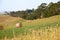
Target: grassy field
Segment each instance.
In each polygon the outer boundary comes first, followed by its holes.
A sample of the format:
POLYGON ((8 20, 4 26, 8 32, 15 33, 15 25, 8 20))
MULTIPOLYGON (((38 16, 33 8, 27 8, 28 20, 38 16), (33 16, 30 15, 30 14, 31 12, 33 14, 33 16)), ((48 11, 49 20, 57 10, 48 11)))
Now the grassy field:
POLYGON ((12 17, 8 16, 2 16, 4 17, 0 16, 1 21, 0 19, 0 24, 4 26, 4 30, 0 30, 0 40, 60 40, 60 30, 59 32, 60 28, 60 15, 56 15, 58 16, 54 16, 46 18, 34 20, 26 20, 19 18, 12 17), (22 22, 23 27, 21 28, 16 28, 15 25, 17 22, 18 21, 22 22), (4 20, 4 21, 3 22, 3 20, 4 20))

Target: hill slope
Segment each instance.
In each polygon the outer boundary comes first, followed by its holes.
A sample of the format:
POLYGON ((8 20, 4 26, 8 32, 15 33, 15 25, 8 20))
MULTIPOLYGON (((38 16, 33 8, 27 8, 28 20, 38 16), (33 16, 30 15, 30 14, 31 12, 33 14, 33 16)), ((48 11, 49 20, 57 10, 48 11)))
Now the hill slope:
POLYGON ((53 16, 48 18, 39 19, 35 20, 24 20, 21 18, 15 17, 7 16, 3 15, 5 16, 0 16, 0 24, 4 25, 5 29, 6 27, 11 28, 12 26, 15 27, 15 23, 16 25, 17 21, 21 21, 23 25, 23 27, 28 26, 33 26, 44 25, 42 24, 46 25, 44 24, 50 24, 56 22, 60 22, 60 15, 53 16))
POLYGON ((23 25, 23 27, 21 28, 16 28, 15 25, 17 22, 16 21, 18 20, 10 22, 9 21, 6 23, 7 22, 2 23, 5 27, 7 29, 3 30, 0 30, 0 38, 5 39, 3 40, 8 40, 12 39, 10 40, 58 40, 59 39, 60 40, 60 30, 59 32, 60 28, 60 15, 56 15, 58 16, 54 16, 47 18, 34 20, 27 20, 23 21, 19 20, 17 21, 21 21, 23 25), (4 25, 7 24, 8 24, 8 25, 4 25), (10 23, 8 23, 8 22, 9 22, 10 23), (9 38, 10 38, 10 39, 9 39, 9 38))

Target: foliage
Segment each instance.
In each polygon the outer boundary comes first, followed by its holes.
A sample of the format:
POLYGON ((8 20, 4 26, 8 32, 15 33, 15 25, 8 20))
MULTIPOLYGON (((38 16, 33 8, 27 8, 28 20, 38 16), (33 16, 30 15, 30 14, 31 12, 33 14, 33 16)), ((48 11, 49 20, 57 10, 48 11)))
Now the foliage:
MULTIPOLYGON (((60 1, 58 1, 57 3, 53 3, 52 1, 50 4, 47 5, 46 3, 43 3, 37 7, 37 9, 35 9, 33 8, 33 9, 27 9, 24 11, 23 9, 22 11, 16 11, 16 12, 13 11, 9 13, 9 15, 14 16, 14 17, 20 17, 24 19, 27 19, 27 20, 33 20, 33 19, 44 18, 46 17, 54 16, 54 15, 60 15, 60 1)), ((8 14, 8 13, 7 14, 8 14)))

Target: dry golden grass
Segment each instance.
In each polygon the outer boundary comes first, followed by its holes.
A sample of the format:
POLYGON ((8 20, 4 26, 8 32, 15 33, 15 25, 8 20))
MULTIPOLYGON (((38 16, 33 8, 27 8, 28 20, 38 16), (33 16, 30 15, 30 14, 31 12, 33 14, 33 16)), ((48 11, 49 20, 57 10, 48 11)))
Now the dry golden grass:
POLYGON ((41 24, 51 23, 58 22, 60 21, 60 15, 56 15, 58 16, 54 16, 46 18, 33 20, 27 20, 24 22, 23 23, 24 26, 28 26, 29 24, 29 26, 41 24))
POLYGON ((60 30, 59 32, 60 28, 60 27, 52 27, 54 28, 51 27, 47 29, 46 28, 37 30, 32 30, 32 33, 30 34, 20 35, 17 37, 11 38, 13 39, 7 39, 6 37, 2 40, 60 40, 60 30))
POLYGON ((19 20, 23 19, 18 17, 13 17, 8 15, 6 16, 0 16, 0 22, 10 22, 18 20, 19 20))
POLYGON ((16 21, 20 20, 24 20, 24 19, 17 17, 13 17, 8 15, 4 16, 6 15, 1 15, 0 18, 0 25, 3 25, 4 27, 4 29, 11 28, 12 28, 12 25, 14 27, 16 23, 16 21))
POLYGON ((0 16, 0 23, 2 26, 3 24, 5 29, 7 28, 13 27, 11 26, 15 27, 16 21, 19 20, 23 20, 25 22, 22 22, 23 26, 31 26, 43 24, 56 22, 59 22, 60 18, 60 15, 56 15, 58 16, 54 16, 47 18, 40 19, 32 20, 25 20, 21 18, 17 17, 5 16, 0 16), (9 26, 10 27, 8 27, 8 26, 9 26))

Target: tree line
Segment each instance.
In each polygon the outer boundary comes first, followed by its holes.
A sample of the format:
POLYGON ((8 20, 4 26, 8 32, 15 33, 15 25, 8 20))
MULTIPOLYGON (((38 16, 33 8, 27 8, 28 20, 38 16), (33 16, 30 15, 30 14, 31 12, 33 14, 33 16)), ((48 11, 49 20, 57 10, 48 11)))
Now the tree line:
POLYGON ((15 11, 7 12, 7 16, 8 15, 15 17, 19 17, 27 20, 31 20, 40 18, 44 18, 56 15, 60 15, 60 1, 56 2, 58 3, 54 3, 52 2, 47 5, 46 3, 43 3, 37 7, 37 9, 32 8, 34 9, 28 9, 20 11, 15 11))

